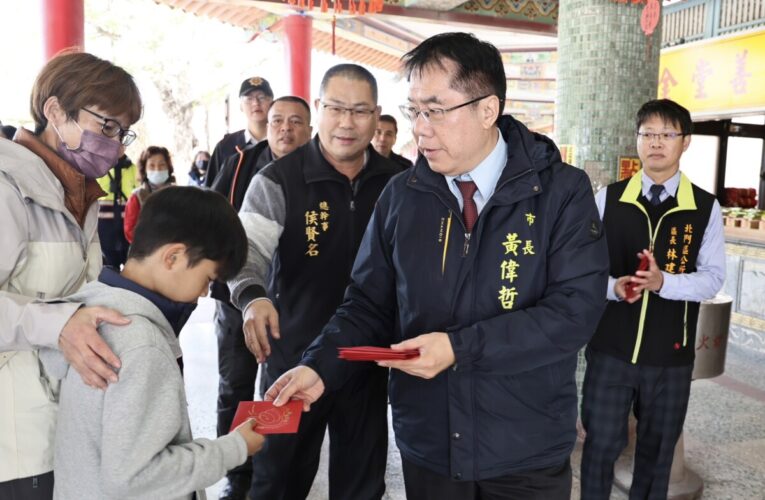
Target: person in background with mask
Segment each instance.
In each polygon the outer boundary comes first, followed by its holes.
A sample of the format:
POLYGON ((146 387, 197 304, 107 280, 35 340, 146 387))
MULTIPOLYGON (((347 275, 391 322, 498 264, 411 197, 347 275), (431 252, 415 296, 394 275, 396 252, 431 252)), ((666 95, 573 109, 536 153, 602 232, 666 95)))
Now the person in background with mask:
POLYGON ((205 179, 207 172, 210 159, 210 155, 207 151, 201 150, 196 153, 189 172, 189 176, 188 185, 190 186, 205 187, 205 179))
POLYGON ((124 325, 130 322, 115 311, 101 307, 83 307, 78 303, 47 303, 43 301, 72 294, 86 282, 96 279, 103 263, 97 233, 98 207, 96 200, 105 194, 95 181, 110 170, 137 135, 128 128, 140 118, 142 107, 140 93, 132 77, 121 68, 87 53, 64 52, 49 60, 35 80, 30 102, 35 132, 20 128, 12 141, 0 140, 0 337, 0 498, 51 499, 53 490, 53 442, 56 420, 58 386, 41 368, 36 347, 58 348, 88 386, 103 388, 117 381, 120 362, 95 329, 102 322, 124 325))
POLYGON ((124 228, 125 238, 132 244, 134 229, 137 223, 141 208, 148 197, 157 190, 175 184, 175 178, 173 174, 173 167, 170 153, 166 148, 158 146, 149 146, 141 155, 139 161, 139 173, 141 181, 141 186, 132 192, 125 209, 124 228))

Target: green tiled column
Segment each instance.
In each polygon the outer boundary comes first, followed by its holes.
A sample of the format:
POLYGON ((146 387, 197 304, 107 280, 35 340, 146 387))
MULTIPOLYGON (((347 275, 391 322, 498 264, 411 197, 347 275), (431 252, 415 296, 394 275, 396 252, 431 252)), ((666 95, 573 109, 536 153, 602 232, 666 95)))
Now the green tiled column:
POLYGON ((641 104, 657 95, 661 26, 661 21, 650 38, 641 29, 640 21, 644 4, 618 3, 613 0, 560 0, 558 30, 558 61, 555 135, 559 144, 575 146, 575 165, 587 171, 596 190, 617 179, 617 162, 619 156, 636 156, 634 116, 641 104))

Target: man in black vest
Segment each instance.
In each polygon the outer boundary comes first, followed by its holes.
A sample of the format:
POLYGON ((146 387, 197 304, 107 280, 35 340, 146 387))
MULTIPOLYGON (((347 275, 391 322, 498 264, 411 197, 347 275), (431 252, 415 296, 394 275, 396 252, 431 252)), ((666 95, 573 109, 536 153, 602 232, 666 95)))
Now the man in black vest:
MULTIPOLYGON (((318 134, 310 142, 263 168, 254 176, 247 190, 239 213, 249 240, 248 260, 240 274, 229 283, 233 303, 243 312, 245 343, 261 364, 267 360, 264 377, 268 385, 295 365, 343 299, 359 244, 378 198, 390 178, 402 169, 377 153, 370 145, 379 114, 376 81, 369 71, 355 64, 341 64, 329 69, 323 78, 316 103, 318 134)), ((334 500, 379 500, 384 492, 384 476, 387 458, 387 370, 370 364, 358 367, 355 378, 333 393, 331 397, 302 416, 297 435, 271 435, 253 461, 251 500, 301 500, 307 498, 318 466, 322 442, 327 428, 330 436, 329 469, 329 496, 334 500)))
POLYGON ((713 297, 722 288, 725 272, 724 240, 720 207, 714 196, 694 185, 679 170, 680 157, 690 144, 692 125, 690 112, 670 99, 648 101, 637 113, 637 149, 643 168, 631 178, 613 184, 597 193, 596 200, 604 225, 609 249, 610 271, 607 308, 586 351, 587 363, 583 390, 582 421, 587 433, 582 457, 581 482, 583 499, 609 499, 612 484, 614 463, 627 443, 628 414, 633 407, 638 421, 634 474, 629 498, 666 498, 674 448, 681 432, 687 409, 695 350, 695 334, 700 302, 713 297), (647 259, 647 269, 637 271, 640 259, 647 259))

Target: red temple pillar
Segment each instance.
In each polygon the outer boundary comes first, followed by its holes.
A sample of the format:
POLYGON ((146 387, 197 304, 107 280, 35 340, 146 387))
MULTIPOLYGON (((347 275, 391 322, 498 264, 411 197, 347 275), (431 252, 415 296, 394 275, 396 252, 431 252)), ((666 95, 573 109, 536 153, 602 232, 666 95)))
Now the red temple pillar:
POLYGON ((43 26, 45 57, 47 61, 63 49, 74 47, 84 48, 84 0, 43 0, 43 26))
POLYGON ((284 32, 285 50, 290 78, 290 93, 304 99, 310 103, 311 50, 312 40, 312 17, 300 14, 288 15, 284 20, 284 32))

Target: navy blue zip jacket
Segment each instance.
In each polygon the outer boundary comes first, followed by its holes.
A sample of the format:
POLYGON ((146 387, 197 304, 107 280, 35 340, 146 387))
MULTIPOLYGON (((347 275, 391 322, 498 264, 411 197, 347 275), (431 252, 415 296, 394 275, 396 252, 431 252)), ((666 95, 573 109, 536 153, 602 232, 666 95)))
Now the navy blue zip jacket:
POLYGON ((457 480, 480 480, 562 464, 569 456, 576 438, 577 397, 574 377, 577 353, 592 336, 606 303, 608 253, 590 182, 583 171, 563 163, 554 142, 530 131, 510 116, 501 118, 499 127, 509 147, 507 162, 494 193, 481 212, 472 234, 467 238, 458 205, 443 176, 431 171, 425 158, 420 157, 415 167, 393 178, 381 195, 360 247, 343 304, 305 354, 301 363, 317 370, 329 391, 338 387, 355 372, 353 363, 337 359, 338 346, 367 345, 385 346, 429 332, 448 332, 457 363, 428 381, 392 369, 389 390, 397 444, 406 460, 457 480))

